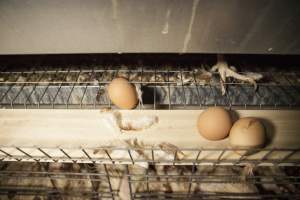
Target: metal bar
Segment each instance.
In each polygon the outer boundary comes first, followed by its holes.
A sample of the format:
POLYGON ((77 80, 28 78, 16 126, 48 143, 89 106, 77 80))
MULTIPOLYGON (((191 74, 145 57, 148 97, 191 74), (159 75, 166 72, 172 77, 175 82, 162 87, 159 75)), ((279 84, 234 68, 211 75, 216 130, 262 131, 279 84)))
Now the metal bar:
POLYGON ((82 103, 86 93, 88 86, 88 84, 86 84, 83 94, 80 101, 80 108, 82 108, 82 103))
POLYGON ((156 84, 157 86, 156 82, 157 78, 156 72, 156 68, 155 67, 154 74, 154 81, 155 79, 154 88, 154 105, 153 106, 155 111, 157 107, 156 104, 157 104, 156 100, 157 96, 156 98, 157 95, 156 92, 157 94, 157 89, 156 84))
MULTIPOLYGON (((61 197, 60 199, 71 199, 69 197, 80 197, 80 199, 84 199, 91 198, 96 194, 94 192, 81 190, 80 189, 75 191, 57 190, 52 190, 48 188, 39 187, 35 188, 17 187, 0 187, 0 194, 3 195, 13 194, 17 196, 20 195, 26 195, 33 196, 31 195, 45 196, 47 200, 48 199, 58 199, 58 195, 62 196, 61 197), (67 198, 63 198, 63 197, 68 197, 67 198)), ((102 192, 102 197, 106 199, 110 198, 110 194, 107 192, 102 192)), ((19 199, 21 198, 16 198, 19 199)))
MULTIPOLYGON (((244 86, 242 85, 238 87, 241 89, 239 90, 244 91, 241 93, 246 94, 248 93, 246 92, 244 86)), ((248 104, 244 103, 244 109, 247 109, 247 105, 248 104)), ((254 96, 256 92, 254 90, 254 96)))
MULTIPOLYGON (((29 179, 42 178, 46 176, 50 176, 56 180, 60 179, 71 180, 86 180, 86 176, 97 176, 102 178, 91 178, 92 181, 98 182, 107 181, 107 177, 106 173, 98 173, 80 172, 74 173, 60 172, 38 171, 20 171, 2 170, 0 173, 0 177, 23 178, 29 179), (70 178, 67 176, 77 176, 70 178)), ((130 182, 144 182, 148 178, 153 178, 148 182, 177 182, 179 179, 188 177, 188 175, 174 174, 144 174, 131 174, 129 175, 135 179, 130 182), (168 178, 168 180, 165 179, 168 178)), ((277 179, 271 179, 275 177, 272 173, 272 175, 264 175, 258 176, 254 175, 246 179, 250 183, 276 183, 279 179, 281 183, 291 183, 296 185, 300 184, 299 180, 300 176, 286 175, 276 175, 277 179)), ((238 183, 242 181, 239 176, 235 175, 195 175, 194 173, 192 183, 210 183, 238 183)), ((107 174, 111 178, 121 178, 124 176, 114 176, 107 174)), ((190 183, 190 180, 185 179, 180 181, 183 183, 190 183)), ((38 163, 40 165, 44 163, 38 163)))
POLYGON ((227 92, 225 94, 226 99, 227 103, 228 106, 231 111, 232 103, 230 97, 228 94, 229 87, 227 85, 227 89, 226 87, 227 92))
MULTIPOLYGON (((294 84, 286 77, 287 76, 282 73, 282 75, 289 84, 289 87, 290 85, 297 94, 298 92, 299 94, 300 90, 296 88, 294 84)), ((298 79, 298 75, 294 73, 294 74, 298 79)))
POLYGON ((72 159, 62 148, 59 148, 60 151, 66 156, 70 159, 75 163, 78 161, 72 159))
POLYGON ((131 152, 132 151, 128 150, 128 153, 132 162, 133 166, 134 165, 134 161, 132 155, 131 156, 131 152))
MULTIPOLYGON (((226 148, 218 148, 214 147, 216 148, 181 148, 178 150, 183 151, 200 151, 198 150, 207 151, 220 151, 224 150, 228 151, 237 150, 248 150, 249 148, 226 148)), ((99 150, 99 149, 103 150, 107 149, 112 150, 122 150, 127 151, 128 149, 132 150, 136 150, 138 148, 130 147, 98 147, 92 148, 86 148, 84 149, 93 150, 99 150)), ((253 151, 267 151, 274 150, 279 151, 277 150, 284 151, 292 151, 296 150, 299 151, 300 149, 298 148, 275 148, 277 149, 271 148, 267 148, 267 147, 265 148, 253 148, 253 151)), ((158 147, 145 147, 142 149, 147 150, 162 150, 158 147)), ((29 146, 24 145, 19 148, 35 148, 35 146, 29 146)), ((0 145, 0 148, 11 148, 11 146, 7 145, 0 145)), ((56 147, 46 147, 46 146, 42 148, 57 149, 59 149, 56 147)), ((63 148, 66 149, 73 150, 76 148, 63 148)))
POLYGON ((278 163, 280 163, 278 164, 282 163, 287 160, 293 155, 299 151, 300 150, 294 150, 292 151, 281 159, 278 163))
MULTIPOLYGON (((93 180, 93 176, 89 175, 88 176, 88 180, 89 178, 92 188, 91 188, 92 190, 94 195, 93 195, 92 199, 99 199, 99 196, 97 191, 98 191, 99 186, 99 182, 93 180)), ((89 167, 89 164, 85 163, 84 166, 88 172, 95 172, 96 168, 95 170, 95 165, 96 164, 92 163, 92 167, 89 167)))
MULTIPOLYGON (((72 87, 67 99, 66 104, 66 108, 68 108, 69 101, 73 91, 76 84, 77 83, 73 83, 72 87)), ((76 78, 76 80, 77 82, 80 75, 81 72, 79 72, 76 78)))
MULTIPOLYGON (((140 83, 136 83, 140 85, 140 89, 142 90, 142 85, 143 87, 142 83, 143 69, 143 64, 141 67, 141 78, 139 79, 141 79, 140 83)), ((139 100, 138 105, 138 109, 141 110, 142 108, 141 102, 139 100)), ((137 72, 138 74, 140 73, 138 72, 137 72)), ((141 100, 143 100, 142 98, 141 100)), ((130 78, 130 75, 129 76, 130 78)))
POLYGON ((104 150, 106 154, 112 162, 113 164, 114 162, 109 153, 106 149, 104 150))
POLYGON ((148 178, 149 174, 149 168, 147 168, 146 171, 146 176, 147 174, 146 179, 146 183, 147 193, 150 194, 149 180, 149 176, 148 178))
MULTIPOLYGON (((291 108, 294 101, 295 103, 295 99, 293 98, 294 97, 289 94, 290 93, 285 92, 287 91, 283 89, 280 85, 281 84, 276 84, 276 87, 280 89, 287 97, 288 95, 289 105, 291 108), (292 101, 289 100, 292 99, 292 101)), ((271 73, 270 72, 271 77, 274 78, 275 81, 275 78, 273 74, 271 73)))
POLYGON ((112 199, 114 200, 114 198, 115 200, 114 195, 111 183, 109 174, 107 168, 106 164, 104 164, 104 167, 107 179, 110 191, 112 199))
POLYGON ((262 100, 260 99, 262 99, 261 94, 260 96, 259 92, 260 91, 258 87, 257 91, 254 91, 255 96, 258 98, 260 103, 259 104, 259 108, 262 109, 262 102, 261 104, 262 100))
MULTIPOLYGON (((30 93, 27 97, 24 104, 25 108, 27 107, 27 103, 29 100, 29 99, 35 90, 38 84, 39 83, 35 83, 37 84, 34 84, 33 88, 30 93)), ((38 82, 40 82, 40 81, 43 77, 45 75, 46 71, 43 71, 45 72, 41 74, 37 81, 38 82)))
POLYGON ((155 150, 151 149, 151 153, 152 163, 154 163, 155 162, 154 157, 154 151, 155 150))
MULTIPOLYGON (((103 87, 104 88, 104 92, 106 99, 108 103, 109 108, 111 108, 111 103, 110 99, 108 95, 108 92, 104 84, 102 87, 101 83, 101 82, 102 81, 98 82, 98 86, 99 88, 97 92, 96 98, 95 98, 97 101, 97 95, 100 94, 100 88, 103 87)), ((108 71, 106 68, 102 73, 100 79, 101 80, 103 80, 105 76, 104 77, 104 73, 108 71)), ((99 103, 100 105, 100 100, 99 103)))
MULTIPOLYGON (((32 158, 34 157, 24 151, 20 148, 19 147, 15 147, 16 149, 24 154, 30 158, 32 158)), ((38 161, 37 159, 36 161, 38 161)))
POLYGON ((88 158, 90 160, 94 163, 95 163, 89 155, 83 148, 82 151, 88 158))
POLYGON ((221 153, 218 157, 216 161, 217 162, 213 162, 213 168, 215 168, 217 164, 219 164, 222 157, 226 151, 224 148, 221 153))
MULTIPOLYGON (((21 171, 16 171, 9 170, 5 171, 0 171, 0 174, 3 175, 7 174, 9 176, 15 174, 16 177, 20 176, 37 175, 41 176, 46 175, 54 175, 56 179, 67 179, 80 180, 85 178, 68 178, 67 176, 85 177, 86 176, 95 176, 102 177, 102 176, 106 178, 106 173, 102 173, 94 172, 93 173, 89 172, 65 172, 57 171, 53 172, 45 171, 27 171, 29 170, 21 171)), ((122 176, 110 176, 115 178, 119 178, 122 176)), ((92 179, 95 180, 102 180, 100 179, 92 179)), ((43 162, 41 162, 37 164, 41 164, 43 162)))
MULTIPOLYGON (((97 98, 98 100, 98 95, 100 92, 100 85, 98 85, 97 91, 95 96, 94 103, 94 110, 96 107, 96 102, 98 101, 97 98)), ((99 100, 99 102, 100 102, 100 101, 99 100)))
POLYGON ((181 81, 182 93, 182 100, 184 103, 184 109, 186 106, 186 96, 183 80, 182 70, 180 67, 180 77, 181 81))
MULTIPOLYGON (((46 93, 46 92, 48 89, 50 85, 50 83, 48 83, 43 93, 42 94, 38 99, 38 108, 40 108, 40 102, 41 102, 43 98, 46 93)), ((55 73, 55 76, 58 72, 58 69, 55 73)))
MULTIPOLYGON (((57 191, 57 188, 55 182, 51 177, 51 175, 47 172, 49 172, 45 166, 44 167, 44 163, 39 163, 41 167, 41 168, 45 173, 46 171, 46 175, 49 179, 54 190, 57 191)), ((60 195, 58 191, 57 193, 59 195, 60 195)))
POLYGON ((200 98, 200 94, 198 82, 196 78, 195 70, 192 71, 193 75, 193 79, 195 83, 197 91, 197 96, 198 98, 197 99, 200 107, 202 107, 202 104, 200 98))
MULTIPOLYGON (((11 103, 11 107, 12 109, 14 105, 13 105, 15 100, 16 100, 23 90, 26 84, 27 83, 23 83, 21 87, 16 96, 12 99, 10 105, 11 103)), ((19 78, 21 76, 20 74, 19 78)), ((27 77, 30 78, 30 77, 31 76, 27 77)), ((34 71, 33 72, 34 74, 34 71)), ((31 75, 32 77, 32 74, 31 75)))
POLYGON ((177 152, 179 151, 175 150, 174 155, 174 160, 173 164, 174 166, 177 159, 177 152))
POLYGON ((55 162, 59 161, 55 159, 54 159, 48 154, 43 150, 40 148, 36 148, 41 152, 47 157, 51 159, 55 162))
POLYGON ((169 110, 171 110, 171 98, 170 89, 169 76, 169 70, 168 68, 167 75, 167 84, 168 92, 169 106, 169 110))
POLYGON ((59 87, 53 99, 52 98, 52 102, 51 105, 52 103, 52 108, 54 108, 54 103, 62 86, 63 83, 66 79, 70 72, 70 67, 67 72, 63 78, 63 81, 60 82, 59 87))
POLYGON ((96 109, 96 103, 98 96, 98 92, 99 94, 100 89, 97 77, 95 73, 95 69, 93 66, 91 74, 91 78, 95 78, 93 79, 97 81, 97 87, 98 85, 97 90, 94 100, 93 105, 94 105, 94 109, 96 109))
POLYGON ((1 149, 0 148, 0 152, 1 152, 10 157, 14 157, 12 155, 6 152, 1 149))
POLYGON ((267 160, 267 157, 272 154, 274 150, 277 150, 275 148, 270 150, 260 159, 264 161, 265 160, 267 160))
POLYGON ((192 171, 190 176, 189 179, 189 185, 188 189, 187 198, 189 198, 191 194, 192 182, 192 181, 195 171, 196 167, 194 162, 193 164, 192 171))
MULTIPOLYGON (((272 93, 275 97, 277 95, 273 92, 272 88, 269 87, 271 86, 265 86, 265 88, 267 88, 271 95, 272 93)), ((278 105, 280 105, 278 101, 276 103, 277 98, 275 98, 274 105, 274 109, 276 109, 278 105)))
MULTIPOLYGON (((164 159, 156 161, 155 162, 154 155, 154 149, 151 149, 151 153, 153 157, 149 159, 145 158, 139 159, 135 161, 132 156, 130 159, 124 159, 124 158, 113 160, 110 156, 106 149, 106 152, 109 156, 108 155, 109 159, 103 158, 94 158, 93 162, 101 162, 108 163, 108 161, 111 161, 113 163, 120 163, 118 162, 131 163, 131 165, 133 160, 135 162, 133 163, 140 162, 158 163, 165 164, 175 164, 190 163, 192 164, 191 160, 187 158, 188 159, 177 160, 174 155, 175 160, 168 160, 164 159)), ((207 151, 222 151, 218 158, 214 159, 202 159, 198 162, 199 152, 198 153, 197 158, 194 162, 198 164, 209 163, 215 164, 216 165, 231 164, 236 165, 241 163, 240 161, 244 158, 246 154, 243 156, 238 159, 240 160, 232 159, 221 160, 223 154, 227 151, 232 151, 232 149, 207 149, 207 151)), ((280 164, 280 159, 266 159, 266 157, 272 153, 275 149, 260 149, 263 151, 272 151, 265 155, 264 159, 248 160, 244 162, 258 164, 264 163, 262 164, 280 164)), ((75 157, 73 158, 66 156, 69 159, 59 157, 55 158, 51 157, 50 159, 51 159, 55 162, 56 162, 61 159, 62 159, 66 162, 72 161, 73 162, 86 162, 91 160, 82 159, 84 158, 80 157, 75 157)), ((288 163, 289 164, 293 164, 298 165, 299 160, 295 159, 290 159, 288 163)), ((276 149, 277 152, 278 151, 299 151, 299 149, 276 149)), ((38 156, 31 159, 36 159, 41 160, 46 158, 38 156)), ((17 157, 18 160, 21 160, 16 156, 12 155, 8 157, 12 158, 17 157)), ((123 149, 121 148, 112 148, 118 150, 123 149)), ((48 156, 43 153, 46 157, 47 158, 49 158, 50 154, 48 156)), ((125 148, 126 151, 131 150, 126 148, 125 148)), ((193 151, 197 151, 196 149, 192 149, 192 150, 193 151)), ((34 149, 38 149, 35 146, 34 149)), ((23 147, 24 148, 29 148, 27 147, 23 147)), ((22 148, 22 147, 18 147, 18 148, 22 148)), ((187 149, 190 151, 191 149, 187 149)), ((184 149, 181 150, 184 151, 184 149)), ((243 150, 245 149, 240 149, 243 150)))
POLYGON ((210 90, 210 94, 213 94, 214 102, 214 106, 217 106, 216 101, 216 97, 214 91, 211 86, 210 84, 209 86, 210 90))
POLYGON ((246 152, 242 155, 240 157, 238 160, 239 161, 237 161, 233 164, 236 165, 240 163, 246 156, 248 154, 248 150, 246 150, 246 152))
MULTIPOLYGON (((11 83, 11 85, 1 97, 0 100, 0 102, 2 102, 4 98, 13 87, 15 84, 13 83, 11 83)), ((21 75, 21 74, 16 78, 15 83, 21 75)), ((10 75, 12 74, 11 72, 10 75)))
POLYGON ((131 178, 129 171, 128 165, 126 165, 125 168, 126 174, 128 179, 128 183, 129 187, 130 195, 131 198, 129 199, 133 200, 134 199, 133 190, 132 192, 131 178))
POLYGON ((202 150, 199 150, 195 159, 195 162, 197 162, 202 150))

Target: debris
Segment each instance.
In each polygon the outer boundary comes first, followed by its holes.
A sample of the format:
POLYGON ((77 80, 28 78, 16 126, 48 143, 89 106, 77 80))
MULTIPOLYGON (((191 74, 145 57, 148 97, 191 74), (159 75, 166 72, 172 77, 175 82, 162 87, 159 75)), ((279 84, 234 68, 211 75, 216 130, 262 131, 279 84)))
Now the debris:
POLYGON ((108 122, 106 124, 111 128, 112 128, 119 133, 123 133, 125 131, 141 131, 147 129, 151 127, 155 124, 158 123, 159 120, 157 116, 147 116, 129 117, 125 117, 118 111, 111 111, 107 109, 100 111, 108 114, 102 118, 108 122))
POLYGON ((162 157, 165 157, 167 155, 168 156, 172 155, 170 156, 175 156, 176 154, 176 158, 179 160, 183 159, 185 155, 182 151, 180 151, 178 147, 174 145, 169 143, 163 142, 164 143, 160 143, 158 146, 166 155, 162 157))
POLYGON ((254 85, 255 91, 257 88, 256 80, 260 80, 263 76, 262 75, 257 73, 249 72, 244 75, 237 73, 235 67, 231 66, 229 67, 228 63, 227 63, 222 55, 218 55, 217 58, 217 63, 211 68, 211 72, 218 72, 220 76, 220 83, 222 92, 222 96, 226 94, 226 87, 225 85, 227 76, 228 77, 232 77, 239 80, 249 82, 249 83, 254 85))

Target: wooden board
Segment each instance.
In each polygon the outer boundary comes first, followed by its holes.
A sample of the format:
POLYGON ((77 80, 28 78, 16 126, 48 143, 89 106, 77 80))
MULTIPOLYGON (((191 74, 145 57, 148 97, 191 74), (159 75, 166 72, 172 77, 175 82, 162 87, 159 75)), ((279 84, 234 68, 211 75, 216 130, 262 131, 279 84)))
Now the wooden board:
MULTIPOLYGON (((228 139, 217 141, 209 141, 203 138, 198 132, 196 126, 196 121, 198 116, 203 110, 142 110, 120 111, 123 116, 139 118, 143 116, 158 116, 159 122, 148 129, 141 131, 132 131, 129 133, 116 134, 106 123, 103 119, 108 113, 97 110, 14 110, 4 109, 0 111, 0 146, 19 146, 21 147, 28 146, 51 147, 80 148, 78 147, 91 148, 107 145, 109 141, 137 138, 147 144, 158 144, 162 142, 166 142, 171 143, 181 148, 225 148, 229 147, 228 139)), ((299 148, 300 144, 300 112, 296 110, 235 110, 231 114, 239 117, 254 116, 260 118, 266 127, 268 136, 270 141, 267 147, 286 148, 299 148)))
MULTIPOLYGON (((106 123, 100 119, 106 114, 97 110, 6 110, 4 109, 0 111, 0 145, 29 146, 33 145, 51 147, 61 146, 70 147, 77 147, 81 146, 88 147, 97 147, 105 141, 117 139, 137 138, 142 140, 147 143, 153 143, 168 142, 176 145, 180 147, 224 147, 228 146, 228 139, 217 141, 208 141, 199 134, 196 127, 196 122, 198 115, 203 111, 199 110, 146 110, 140 111, 136 110, 128 111, 121 111, 124 116, 133 116, 138 118, 146 115, 153 116, 158 116, 159 122, 148 129, 141 131, 133 131, 130 133, 124 133, 118 136, 103 123, 106 123)), ((241 117, 254 116, 262 119, 271 142, 267 147, 278 147, 295 148, 300 146, 300 112, 289 110, 237 110, 233 113, 241 117)))

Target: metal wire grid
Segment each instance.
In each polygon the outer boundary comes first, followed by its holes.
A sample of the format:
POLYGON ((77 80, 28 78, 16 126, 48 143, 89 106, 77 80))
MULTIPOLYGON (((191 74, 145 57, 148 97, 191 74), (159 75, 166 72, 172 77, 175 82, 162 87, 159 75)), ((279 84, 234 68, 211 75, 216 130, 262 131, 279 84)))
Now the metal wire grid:
MULTIPOLYGON (((190 174, 182 175, 178 173, 172 174, 165 174, 153 173, 149 174, 149 170, 145 170, 142 174, 134 172, 134 168, 130 168, 128 165, 122 166, 125 172, 119 175, 115 175, 111 172, 107 171, 107 166, 103 164, 102 169, 106 169, 96 173, 82 172, 52 172, 42 167, 43 171, 17 171, 6 169, 0 170, 0 177, 4 180, 8 179, 23 180, 50 180, 52 186, 24 186, 6 185, 1 182, 0 191, 0 195, 8 195, 11 193, 15 195, 38 195, 56 198, 67 196, 72 196, 93 199, 118 199, 119 188, 111 186, 110 178, 120 180, 127 176, 130 190, 131 199, 140 199, 171 198, 173 199, 180 198, 194 199, 199 198, 214 198, 218 197, 222 198, 235 198, 239 197, 252 198, 272 198, 276 197, 285 198, 289 197, 292 198, 299 197, 299 191, 295 193, 267 194, 254 193, 210 192, 196 192, 191 190, 192 184, 227 184, 225 183, 235 184, 244 183, 260 185, 265 184, 290 184, 299 187, 300 181, 300 176, 287 176, 277 175, 276 177, 268 175, 253 175, 249 176, 243 175, 211 175, 195 173, 194 166, 188 169, 184 166, 186 170, 190 170, 190 174), (71 182, 83 181, 101 184, 110 186, 101 191, 87 187, 74 188, 73 190, 66 191, 56 185, 55 180, 63 180, 71 182), (175 191, 170 193, 151 190, 149 185, 155 184, 159 184, 163 185, 165 183, 176 183, 190 185, 186 191, 175 191), (143 185, 142 190, 137 189, 136 185, 143 185)), ((41 166, 45 166, 45 163, 40 163, 41 166)), ((84 164, 81 168, 87 168, 84 164)), ((115 167, 115 165, 108 167, 115 167)))
MULTIPOLYGON (((294 107, 299 105, 299 86, 295 80, 300 78, 297 73, 282 73, 281 77, 285 79, 285 84, 277 83, 259 83, 259 90, 255 93, 251 86, 243 83, 231 82, 227 83, 228 91, 227 96, 221 96, 218 83, 199 83, 194 71, 151 70, 143 68, 139 70, 114 70, 110 69, 96 70, 67 70, 23 72, 2 72, 15 80, 0 83, 0 97, 1 105, 5 107, 16 108, 95 108, 112 106, 106 93, 105 87, 112 79, 120 74, 127 74, 130 81, 135 84, 142 84, 150 94, 143 93, 152 100, 146 102, 145 108, 156 109, 166 108, 171 109, 182 108, 186 109, 211 105, 240 106, 249 107, 253 105, 262 108, 271 107, 272 109, 282 106, 294 107), (241 103, 234 100, 240 96, 248 98, 247 93, 256 98, 251 104, 241 103), (54 74, 64 80, 41 82, 42 78, 48 74, 54 74), (88 73, 90 77, 97 77, 97 82, 85 81, 78 81, 80 75, 88 73), (186 85, 183 81, 184 73, 192 74, 193 79, 192 84, 186 85), (154 81, 144 79, 146 73, 154 73, 154 81), (188 94, 192 90, 196 95, 192 97, 195 101, 188 101, 188 94), (131 76, 135 72, 140 74, 140 80, 133 80, 131 76), (160 100, 162 94, 158 92, 163 88, 165 92, 164 102, 160 100), (74 74, 75 79, 71 81, 66 80, 69 74, 74 74), (179 79, 170 80, 170 75, 178 74, 179 79), (287 98, 282 100, 270 97, 286 96, 287 98), (26 76, 26 81, 20 81, 20 76, 26 76), (29 78, 38 74, 38 78, 29 78), (174 95, 181 98, 173 99, 174 95), (163 81, 158 81, 161 76, 163 81), (106 76, 109 72, 112 76, 106 76), (237 87, 240 92, 236 92, 237 87)), ((117 148, 75 149, 81 152, 83 156, 75 156, 71 153, 74 149, 60 148, 20 147, 13 147, 14 151, 21 154, 13 154, 10 147, 0 147, 0 161, 35 161, 39 163, 46 162, 61 162, 103 164, 133 164, 143 163, 175 165, 187 164, 194 165, 244 165, 248 163, 255 165, 299 165, 299 159, 294 159, 294 155, 298 154, 299 149, 256 149, 266 153, 259 159, 248 159, 247 150, 237 159, 223 159, 228 152, 232 152, 232 149, 180 149, 180 151, 192 151, 196 158, 178 160, 175 153, 172 159, 157 159, 155 153, 158 149, 143 149, 151 154, 150 159, 136 158, 132 153, 136 149, 129 148, 123 149, 117 148), (110 155, 112 150, 122 151, 128 154, 126 159, 120 159, 110 155), (203 153, 208 151, 219 152, 217 158, 211 159, 200 158, 203 153), (101 149, 105 153, 106 157, 96 157, 91 152, 101 149), (51 153, 54 149, 61 152, 61 156, 53 156, 51 153), (272 159, 273 152, 283 154, 280 158, 272 159), (31 154, 32 150, 38 151, 41 155, 31 154)), ((100 194, 94 191, 75 191, 69 192, 48 188, 17 188, 17 194, 40 194, 55 198, 66 196, 72 196, 107 199, 116 199, 118 191, 113 191, 110 185, 110 190, 100 194)), ((132 199, 183 198, 195 199, 204 198, 210 199, 221 198, 227 198, 236 194, 209 193, 191 194, 190 190, 184 193, 154 193, 149 192, 139 193, 130 192, 132 199)), ((266 194, 238 194, 247 198, 274 198, 278 195, 266 194)), ((111 177, 106 170, 105 174, 84 173, 91 177, 101 177, 101 181, 108 181, 111 177)), ((192 175, 185 177, 189 184, 205 180, 201 177, 197 177, 192 170, 192 175)), ((11 192, 16 192, 16 188, 0 188, 0 194, 7 194, 11 192)), ((127 171, 130 185, 138 181, 135 176, 127 171)), ((280 197, 291 198, 298 198, 300 194, 281 194, 280 197)), ((37 175, 55 178, 58 174, 43 173, 37 175)), ((144 180, 149 186, 151 176, 143 174, 144 180)), ((167 176, 167 181, 177 181, 178 177, 167 176)), ((97 182, 100 178, 90 178, 92 182, 97 182)), ((232 180, 233 177, 227 177, 224 181, 232 180)), ((284 181, 293 182, 293 178, 284 181)), ((3 173, 3 177, 8 174, 3 173)))
POLYGON ((300 148, 275 148, 245 149, 213 148, 189 149, 178 149, 173 155, 164 157, 158 157, 163 151, 158 148, 119 148, 115 147, 111 148, 107 147, 93 148, 84 148, 74 149, 58 147, 59 148, 31 147, 0 147, 0 161, 24 161, 47 162, 59 162, 82 163, 100 163, 113 164, 117 163, 122 164, 139 164, 148 163, 152 164, 173 165, 243 165, 251 163, 255 166, 258 165, 300 165, 299 152, 300 148), (182 159, 177 158, 177 154, 178 150, 190 156, 182 159), (139 151, 148 156, 140 156, 135 153, 139 151), (254 158, 250 156, 256 154, 260 153, 258 157, 254 158), (235 152, 239 152, 239 154, 233 153, 235 152), (229 157, 233 155, 236 157, 229 157))
MULTIPOLYGON (((104 69, 82 70, 73 70, 70 68, 66 70, 61 70, 5 72, 0 72, 0 106, 7 108, 92 108, 111 107, 112 105, 107 95, 106 86, 114 77, 120 76, 124 76, 129 79, 132 83, 141 85, 143 90, 144 108, 156 109, 197 108, 204 106, 219 105, 230 107, 235 106, 266 108, 271 107, 272 109, 280 107, 296 107, 300 105, 300 87, 299 74, 295 72, 285 72, 273 73, 263 72, 263 74, 271 80, 258 83, 258 90, 255 92, 252 86, 248 84, 240 82, 227 82, 227 94, 224 96, 221 95, 219 83, 214 75, 209 82, 197 79, 197 70, 169 70, 147 69, 142 68, 138 69, 104 69), (184 81, 187 76, 191 77, 188 84, 184 81), (52 77, 50 81, 48 77, 52 77)), ((138 109, 143 108, 139 105, 138 109)))

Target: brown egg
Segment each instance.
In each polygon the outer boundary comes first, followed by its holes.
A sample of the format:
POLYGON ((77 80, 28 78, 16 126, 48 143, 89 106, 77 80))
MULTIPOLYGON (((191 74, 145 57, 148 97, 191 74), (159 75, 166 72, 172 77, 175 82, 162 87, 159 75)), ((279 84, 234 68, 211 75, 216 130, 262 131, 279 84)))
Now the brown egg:
POLYGON ((253 148, 262 147, 264 144, 266 139, 265 130, 263 124, 257 119, 253 117, 244 117, 246 118, 242 118, 235 122, 230 131, 229 139, 230 141, 231 146, 235 147, 248 148, 253 148))
POLYGON ((228 136, 232 123, 230 115, 224 108, 220 107, 211 107, 201 113, 198 119, 197 124, 198 130, 200 134, 204 137, 209 140, 219 140, 223 139, 228 136))
POLYGON ((112 80, 108 87, 108 94, 110 99, 114 104, 120 108, 125 109, 131 109, 135 108, 138 102, 138 98, 136 90, 133 84, 129 83, 125 78, 116 78, 112 80))

